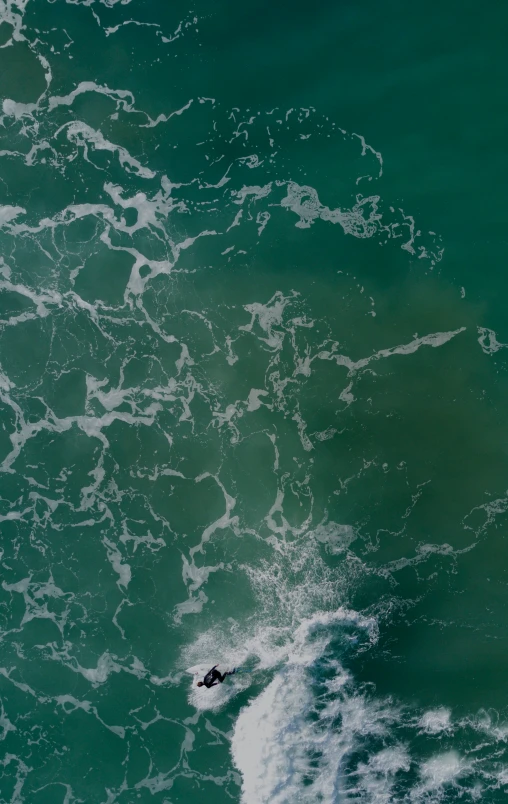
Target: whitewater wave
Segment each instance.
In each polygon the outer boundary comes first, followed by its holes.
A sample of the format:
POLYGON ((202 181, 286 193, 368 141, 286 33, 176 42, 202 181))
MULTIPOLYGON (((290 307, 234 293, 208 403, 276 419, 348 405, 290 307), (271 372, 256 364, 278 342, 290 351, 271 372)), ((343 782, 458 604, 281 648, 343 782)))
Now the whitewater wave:
MULTIPOLYGON (((341 577, 336 567, 333 572, 321 558, 324 531, 331 537, 323 543, 335 544, 345 527, 330 523, 293 541, 277 541, 277 560, 259 561, 244 568, 256 596, 256 614, 239 624, 233 617, 201 634, 183 653, 186 661, 213 657, 227 666, 239 666, 255 672, 235 675, 211 690, 199 690, 191 681, 188 701, 201 713, 223 709, 237 714, 231 739, 232 760, 241 775, 241 804, 337 804, 350 801, 365 804, 435 804, 459 798, 473 802, 486 793, 503 790, 508 777, 497 759, 499 741, 505 742, 508 730, 498 715, 484 712, 473 718, 454 718, 452 710, 444 706, 422 711, 377 694, 373 685, 359 682, 353 670, 361 653, 377 649, 382 618, 355 611, 336 602, 347 599, 351 585, 358 585, 359 576, 341 577), (250 700, 238 710, 235 698, 250 700)), ((349 533, 342 549, 347 550, 353 535, 349 533)))
POLYGON ((233 761, 242 773, 242 800, 247 804, 270 802, 277 804, 293 801, 332 802, 341 793, 344 787, 340 772, 344 756, 351 750, 354 741, 359 734, 383 734, 383 720, 391 718, 387 710, 380 717, 371 712, 361 695, 350 694, 351 676, 327 652, 337 628, 348 626, 366 631, 371 639, 375 638, 376 622, 344 608, 330 613, 318 613, 302 622, 297 629, 285 663, 261 694, 242 710, 236 723, 232 741, 233 761))

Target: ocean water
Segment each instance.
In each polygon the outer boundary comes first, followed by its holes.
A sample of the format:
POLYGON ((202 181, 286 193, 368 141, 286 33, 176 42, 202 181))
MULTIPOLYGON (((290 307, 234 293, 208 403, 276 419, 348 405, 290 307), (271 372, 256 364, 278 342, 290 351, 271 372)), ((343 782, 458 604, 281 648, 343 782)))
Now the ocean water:
POLYGON ((0 0, 0 801, 4 804, 202 804, 442 804, 505 801, 508 790, 508 493, 506 208, 508 115, 505 4, 439 3, 367 2, 269 3, 256 0, 184 3, 140 0, 0 0), (217 664, 243 670, 210 691, 197 688, 195 674, 217 664))

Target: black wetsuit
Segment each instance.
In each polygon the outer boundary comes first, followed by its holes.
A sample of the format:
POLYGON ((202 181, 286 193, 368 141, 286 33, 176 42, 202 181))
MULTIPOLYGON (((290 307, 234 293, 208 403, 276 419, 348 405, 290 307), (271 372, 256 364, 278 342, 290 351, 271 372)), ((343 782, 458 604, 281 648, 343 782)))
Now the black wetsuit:
POLYGON ((217 669, 217 664, 212 669, 208 671, 203 680, 203 684, 208 688, 210 688, 217 685, 218 682, 222 683, 226 677, 226 676, 234 674, 235 670, 223 673, 222 675, 217 669))

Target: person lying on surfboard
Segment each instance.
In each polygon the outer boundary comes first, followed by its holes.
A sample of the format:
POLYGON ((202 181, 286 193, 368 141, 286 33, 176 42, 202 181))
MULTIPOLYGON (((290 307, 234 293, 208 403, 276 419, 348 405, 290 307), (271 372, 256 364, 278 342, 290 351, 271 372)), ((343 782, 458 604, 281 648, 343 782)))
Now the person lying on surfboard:
POLYGON ((223 682, 227 676, 232 675, 236 672, 236 668, 231 671, 227 671, 222 674, 216 669, 218 665, 216 665, 211 669, 209 670, 202 681, 197 682, 197 686, 200 687, 204 686, 208 688, 215 686, 219 683, 223 683, 223 682))

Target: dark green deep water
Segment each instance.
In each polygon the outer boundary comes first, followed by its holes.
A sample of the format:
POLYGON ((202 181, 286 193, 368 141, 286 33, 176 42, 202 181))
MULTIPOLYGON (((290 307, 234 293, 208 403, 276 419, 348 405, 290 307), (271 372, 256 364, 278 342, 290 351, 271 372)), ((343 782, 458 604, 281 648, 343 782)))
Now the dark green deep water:
POLYGON ((131 803, 368 804, 505 801, 508 790, 508 471, 507 366, 508 7, 503 3, 435 2, 199 2, 190 4, 135 0, 0 0, 0 801, 15 804, 131 803), (250 670, 203 694, 187 669, 216 663, 250 670))

